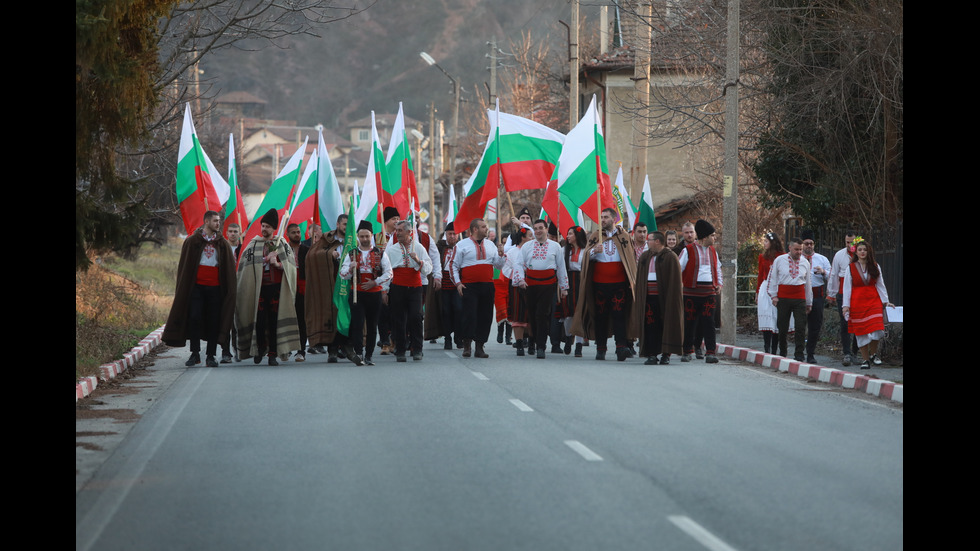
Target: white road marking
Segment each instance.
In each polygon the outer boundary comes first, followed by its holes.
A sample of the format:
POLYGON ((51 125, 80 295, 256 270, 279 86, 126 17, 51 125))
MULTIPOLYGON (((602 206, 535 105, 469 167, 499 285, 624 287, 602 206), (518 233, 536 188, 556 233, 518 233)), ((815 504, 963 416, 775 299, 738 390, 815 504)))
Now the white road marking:
POLYGON ((672 516, 668 516, 668 519, 687 534, 700 543, 706 548, 712 551, 737 551, 717 537, 688 517, 677 515, 672 516))
POLYGON ((577 440, 566 440, 564 443, 588 461, 601 461, 604 459, 577 440))
POLYGON ((456 359, 457 357, 454 352, 444 350, 444 352, 448 357, 456 359))
POLYGON ((509 401, 519 410, 523 412, 533 412, 534 410, 522 401, 518 399, 510 399, 509 401))
POLYGON ((477 379, 485 381, 489 380, 490 379, 483 374, 479 372, 471 372, 477 379))

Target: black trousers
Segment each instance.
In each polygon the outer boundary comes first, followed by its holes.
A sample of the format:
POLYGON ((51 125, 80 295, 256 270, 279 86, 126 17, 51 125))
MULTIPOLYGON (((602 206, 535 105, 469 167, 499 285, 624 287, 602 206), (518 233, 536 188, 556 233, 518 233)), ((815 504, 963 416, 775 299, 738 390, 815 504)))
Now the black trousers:
POLYGON ((278 355, 277 349, 277 328, 280 292, 281 292, 281 283, 261 285, 256 322, 256 340, 259 353, 267 349, 270 357, 278 355))
POLYGON ((793 317, 796 330, 794 338, 795 342, 794 357, 799 360, 804 358, 806 332, 805 328, 807 322, 806 303, 805 299, 799 299, 779 298, 776 306, 777 310, 777 330, 779 334, 779 354, 787 358, 788 350, 787 336, 789 329, 790 316, 793 317))
POLYGON ((811 311, 807 316, 807 332, 806 351, 808 356, 814 355, 816 346, 819 340, 824 318, 824 309, 825 299, 823 295, 818 296, 816 288, 814 293, 811 311))
POLYGON ((544 350, 550 331, 552 308, 557 287, 557 282, 545 285, 530 285, 526 288, 525 296, 528 312, 528 320, 532 327, 532 333, 537 350, 544 350))
POLYGON ((378 321, 382 302, 382 292, 366 292, 359 290, 357 294, 357 303, 353 302, 353 293, 349 294, 349 300, 351 307, 351 315, 349 337, 356 353, 366 359, 372 358, 376 346, 378 321))
POLYGON ((190 349, 192 353, 200 353, 200 343, 201 339, 207 340, 206 356, 215 356, 217 349, 218 331, 220 323, 221 309, 222 304, 220 287, 195 284, 191 292, 188 313, 188 335, 190 342, 190 349))
POLYGON ((625 281, 616 283, 603 283, 593 282, 593 294, 595 302, 595 338, 597 351, 606 351, 610 323, 612 324, 613 336, 617 347, 630 347, 630 341, 627 337, 628 317, 627 298, 629 283, 625 281))
POLYGON ((703 338, 706 353, 714 354, 716 350, 716 342, 714 312, 717 306, 717 295, 712 294, 707 296, 691 295, 684 295, 685 321, 684 347, 685 354, 693 354, 695 346, 703 338))
POLYGON ((459 328, 462 323, 463 315, 462 302, 462 298, 455 288, 440 290, 441 328, 442 334, 447 338, 454 337, 453 342, 460 344, 460 333, 459 328))
POLYGON ((639 353, 642 356, 651 357, 660 355, 662 351, 662 346, 664 323, 659 295, 653 294, 647 294, 644 315, 644 337, 643 346, 639 353))
POLYGON ((407 349, 413 353, 421 352, 423 343, 422 294, 423 287, 407 287, 391 283, 388 295, 391 318, 391 333, 396 355, 404 355, 407 349))
POLYGON ((307 336, 305 314, 305 294, 297 293, 296 298, 294 303, 298 322, 300 343, 299 350, 305 353, 307 340, 307 336))
POLYGON ((461 335, 463 339, 467 339, 482 344, 488 341, 493 319, 494 297, 495 290, 493 282, 472 282, 465 284, 462 299, 463 319, 461 325, 461 335))

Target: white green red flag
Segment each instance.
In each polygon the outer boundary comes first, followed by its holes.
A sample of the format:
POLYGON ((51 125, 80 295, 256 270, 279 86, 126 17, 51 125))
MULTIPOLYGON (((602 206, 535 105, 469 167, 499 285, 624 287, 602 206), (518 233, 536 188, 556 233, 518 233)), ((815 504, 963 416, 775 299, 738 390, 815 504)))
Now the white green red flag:
MULTIPOLYGON (((349 335, 349 331, 351 318, 350 307, 348 296, 352 292, 352 287, 353 283, 352 279, 341 278, 340 274, 338 269, 334 287, 333 302, 337 309, 336 329, 345 336, 349 335)), ((339 258, 344 259, 357 246, 356 231, 356 225, 353 227, 355 231, 350 231, 352 226, 348 225, 348 231, 346 231, 342 254, 339 258)), ((351 196, 348 217, 348 221, 353 220, 355 215, 355 199, 351 196)))
POLYGON ((514 115, 498 112, 497 135, 498 144, 497 148, 505 190, 512 191, 535 189, 545 189, 553 173, 564 143, 565 135, 534 121, 514 115))
POLYGON ((319 130, 317 157, 317 206, 319 223, 324 233, 336 229, 338 217, 345 212, 338 180, 323 138, 322 130, 319 130))
POLYGON ((375 114, 372 110, 371 114, 372 124, 372 145, 366 169, 366 179, 356 209, 356 217, 348 222, 348 227, 356 228, 360 221, 369 220, 373 226, 373 233, 379 233, 383 227, 383 210, 385 205, 382 200, 383 192, 388 178, 384 163, 384 158, 380 145, 375 118, 375 114))
POLYGON ((450 185, 449 190, 449 205, 443 221, 444 222, 444 226, 451 222, 455 221, 457 213, 459 209, 455 194, 454 187, 450 185))
POLYGON ((484 153, 479 165, 464 187, 464 195, 457 217, 459 227, 467 227, 472 219, 483 217, 490 201, 496 199, 501 177, 506 191, 545 189, 553 173, 565 139, 564 135, 541 124, 518 116, 499 112, 499 101, 494 110, 487 110, 490 128, 484 153))
POLYGON ((247 228, 249 224, 247 214, 241 193, 241 190, 237 183, 237 174, 235 164, 235 149, 234 145, 233 134, 229 134, 228 182, 230 190, 229 196, 224 208, 224 214, 223 233, 227 238, 227 229, 230 224, 237 224, 242 231, 247 228))
POLYGON ((650 232, 657 230, 656 216, 654 210, 650 184, 648 174, 645 178, 637 215, 637 221, 645 223, 650 232))
POLYGON ((620 214, 620 220, 625 228, 631 231, 636 222, 636 210, 632 203, 628 190, 624 183, 623 171, 620 165, 618 172, 615 185, 612 189, 613 194, 617 204, 617 209, 620 214))
POLYGON ((388 182, 384 189, 383 203, 387 206, 395 206, 398 210, 401 217, 407 217, 413 200, 415 205, 420 204, 408 141, 405 128, 402 103, 399 101, 399 109, 393 127, 385 164, 388 175, 388 182))
POLYGON ((617 209, 608 172, 602 126, 594 95, 584 116, 566 137, 553 177, 553 182, 549 184, 542 205, 559 227, 560 234, 564 235, 571 226, 577 225, 579 209, 595 222, 600 223, 602 209, 609 208, 617 209))
POLYGON ((285 227, 289 208, 293 194, 300 180, 303 157, 307 148, 308 138, 296 150, 278 174, 263 198, 243 239, 243 243, 248 244, 255 236, 259 235, 261 227, 261 218, 271 209, 275 209, 279 215, 280 223, 276 233, 281 236, 285 227))
POLYGON ((306 164, 298 185, 293 192, 288 211, 288 219, 282 227, 286 228, 290 224, 298 224, 304 236, 308 228, 317 218, 317 193, 318 155, 315 149, 306 164))
POLYGON ((176 195, 187 234, 191 233, 202 225, 205 212, 210 211, 221 212, 230 195, 229 184, 222 178, 201 146, 192 120, 189 102, 185 107, 181 138, 179 143, 176 179, 176 195))

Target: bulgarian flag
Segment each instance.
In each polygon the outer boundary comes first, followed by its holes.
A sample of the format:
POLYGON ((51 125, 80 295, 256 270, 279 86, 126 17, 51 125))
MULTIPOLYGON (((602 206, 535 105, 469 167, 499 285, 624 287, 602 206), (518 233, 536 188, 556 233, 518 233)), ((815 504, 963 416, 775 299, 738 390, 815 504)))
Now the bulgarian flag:
POLYGON ((639 204, 637 216, 638 221, 646 224, 650 232, 658 230, 653 205, 649 176, 647 175, 645 179, 639 204))
POLYGON ((227 182, 222 178, 201 146, 192 120, 189 102, 185 107, 184 118, 178 152, 178 160, 176 178, 176 194, 186 232, 190 234, 202 225, 205 212, 210 211, 221 212, 230 195, 230 188, 227 182))
POLYGON ((381 149, 376 126, 375 114, 372 110, 371 114, 372 124, 372 146, 366 169, 366 178, 355 213, 355 218, 349 220, 348 227, 356 228, 361 220, 368 220, 372 222, 374 234, 383 230, 383 213, 384 205, 382 201, 383 193, 388 177, 383 161, 384 157, 381 149))
POLYGON ((474 174, 464 187, 464 197, 457 216, 462 224, 458 227, 468 228, 469 222, 475 218, 482 218, 490 201, 496 198, 501 176, 506 191, 545 189, 553 173, 566 136, 539 123, 518 116, 499 112, 499 99, 495 111, 488 110, 490 129, 484 154, 474 174))
POLYGON ((317 190, 318 158, 317 151, 314 151, 306 165, 299 183, 292 195, 288 211, 288 221, 281 227, 286 227, 290 224, 299 224, 302 232, 305 236, 306 228, 315 220, 317 207, 317 190))
POLYGON ((505 113, 500 113, 498 104, 497 113, 497 149, 505 188, 507 192, 532 189, 545 189, 553 173, 564 143, 565 135, 532 120, 505 113))
POLYGON ((487 110, 490 128, 483 154, 475 169, 463 187, 463 198, 454 219, 454 228, 468 229, 471 220, 483 218, 488 204, 490 200, 496 198, 500 179, 497 129, 498 110, 494 111, 487 110))
MULTIPOLYGON (((337 314, 336 325, 337 331, 346 336, 349 335, 349 331, 351 319, 350 306, 348 295, 353 292, 354 280, 341 278, 339 269, 335 281, 333 296, 333 302, 337 309, 337 314)), ((343 252, 339 258, 342 259, 349 255, 352 250, 357 247, 356 231, 346 231, 343 248, 343 252)), ((351 196, 348 217, 349 222, 353 220, 355 215, 355 200, 351 196)))
POLYGON ((628 190, 624 184, 622 167, 620 165, 615 184, 612 191, 617 203, 617 208, 620 214, 620 220, 628 224, 627 229, 632 230, 635 225, 637 216, 636 211, 632 204, 628 190))
POLYGON ((247 244, 260 233, 261 225, 261 218, 271 209, 276 209, 279 214, 280 225, 276 232, 281 235, 284 229, 293 193, 300 179, 302 162, 307 147, 308 137, 286 163, 266 193, 243 239, 243 243, 247 244))
POLYGON ((317 157, 317 205, 319 213, 317 218, 321 227, 324 232, 335 230, 339 216, 344 212, 343 202, 339 185, 330 157, 323 139, 322 130, 319 130, 317 157))
POLYGON ((228 184, 230 188, 229 199, 225 204, 224 213, 225 217, 223 231, 226 237, 228 226, 233 223, 238 225, 243 230, 247 228, 249 224, 246 210, 242 197, 240 188, 237 183, 237 175, 235 165, 235 151, 233 138, 233 134, 229 134, 228 184))
POLYGON ((601 209, 617 207, 608 173, 602 127, 594 96, 584 116, 566 137, 556 168, 542 204, 553 220, 557 221, 560 232, 563 236, 572 225, 577 225, 579 209, 599 225, 601 209))
POLYGON ((420 204, 412 162, 405 128, 402 104, 399 101, 399 108, 393 127, 385 164, 388 175, 388 183, 383 189, 384 194, 383 199, 385 206, 395 206, 403 217, 407 216, 413 200, 416 206, 420 204))
POLYGON ((454 187, 450 185, 449 190, 449 206, 444 218, 444 225, 455 221, 459 207, 455 195, 454 187))

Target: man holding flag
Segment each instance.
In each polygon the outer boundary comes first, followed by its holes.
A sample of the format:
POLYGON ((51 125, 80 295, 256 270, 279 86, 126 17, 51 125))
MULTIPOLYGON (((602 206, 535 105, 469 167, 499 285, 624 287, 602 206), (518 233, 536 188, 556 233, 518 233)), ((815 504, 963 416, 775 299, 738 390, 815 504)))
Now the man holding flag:
POLYGON ((386 287, 393 275, 391 266, 387 256, 373 243, 373 224, 367 220, 363 220, 358 224, 357 237, 358 247, 345 254, 339 277, 344 280, 355 278, 356 289, 349 293, 350 320, 349 339, 352 343, 356 356, 362 357, 365 365, 374 365, 372 359, 377 337, 377 328, 382 302, 388 299, 386 287))
POLYGON ((432 271, 432 264, 427 250, 414 238, 411 220, 400 220, 395 227, 396 241, 388 244, 385 253, 393 273, 388 292, 392 340, 394 341, 396 361, 406 362, 406 350, 410 350, 414 361, 422 360, 423 331, 422 308, 423 296, 422 292, 423 282, 432 271))
POLYGON ((238 291, 236 313, 236 326, 238 330, 238 351, 241 358, 253 357, 256 364, 260 363, 264 354, 268 354, 269 366, 278 365, 278 350, 289 351, 299 349, 298 328, 294 303, 296 291, 297 266, 294 255, 287 241, 280 236, 275 236, 275 231, 279 224, 279 217, 276 209, 269 209, 260 221, 260 235, 252 239, 240 254, 238 269, 238 291))
MULTIPOLYGON (((307 254, 306 261, 307 278, 306 311, 307 328, 310 345, 314 347, 326 345, 328 352, 328 363, 338 363, 338 351, 342 349, 349 359, 359 366, 363 363, 351 348, 346 336, 347 326, 343 328, 345 332, 340 331, 340 319, 336 295, 340 262, 348 236, 346 231, 349 218, 349 214, 341 214, 336 221, 336 229, 325 233, 313 245, 307 254)), ((345 306, 344 313, 349 317, 349 311, 345 306)))

